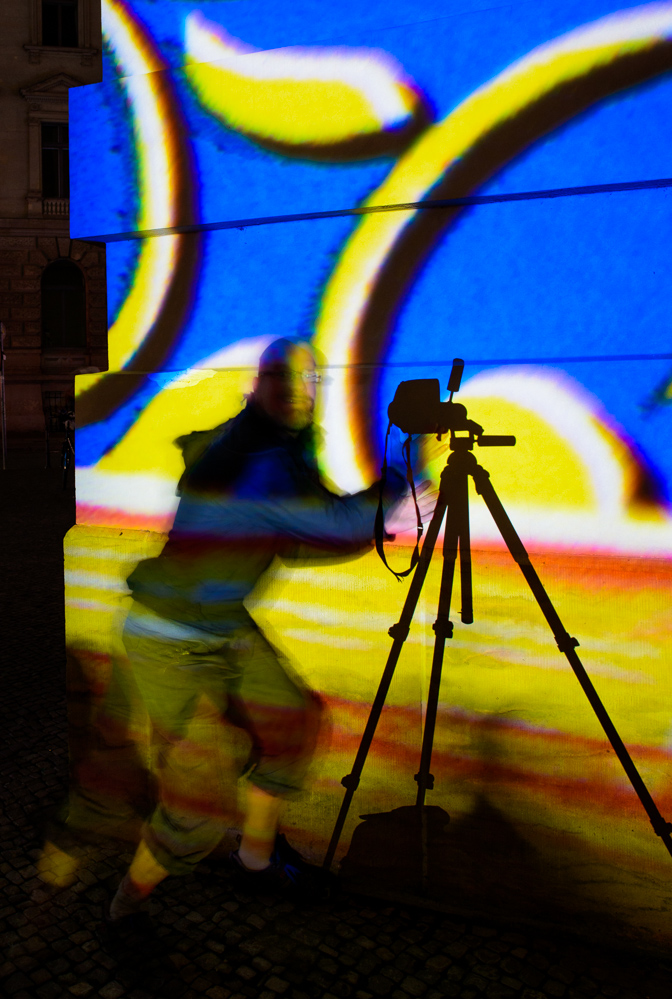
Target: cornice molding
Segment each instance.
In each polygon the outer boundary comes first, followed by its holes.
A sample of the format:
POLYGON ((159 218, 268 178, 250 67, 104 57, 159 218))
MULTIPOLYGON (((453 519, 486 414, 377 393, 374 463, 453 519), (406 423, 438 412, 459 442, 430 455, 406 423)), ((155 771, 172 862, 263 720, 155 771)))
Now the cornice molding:
POLYGON ((67 95, 70 88, 82 85, 82 81, 66 73, 60 72, 56 74, 20 90, 21 96, 28 100, 59 101, 67 100, 67 95))
POLYGON ((65 55, 81 57, 81 65, 86 66, 92 66, 95 58, 99 53, 99 49, 86 47, 61 47, 25 44, 22 48, 29 53, 29 61, 34 64, 39 64, 44 55, 56 54, 60 56, 65 55))
POLYGON ((43 218, 43 217, 33 219, 10 217, 8 218, 0 218, 0 239, 5 236, 12 237, 35 237, 44 236, 69 238, 69 229, 68 220, 43 218))
POLYGON ((61 72, 30 86, 21 89, 20 94, 28 104, 28 122, 47 120, 55 115, 57 119, 67 121, 68 113, 68 93, 71 88, 81 86, 83 82, 66 73, 61 72))

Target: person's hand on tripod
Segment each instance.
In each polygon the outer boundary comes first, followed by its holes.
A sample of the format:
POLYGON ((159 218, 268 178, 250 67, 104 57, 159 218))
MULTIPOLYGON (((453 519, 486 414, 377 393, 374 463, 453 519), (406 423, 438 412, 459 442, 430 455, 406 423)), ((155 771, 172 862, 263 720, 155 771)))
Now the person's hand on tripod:
MULTIPOLYGON (((388 535, 395 535, 416 529, 417 519, 416 509, 412 494, 409 490, 405 497, 398 501, 389 509, 385 517, 385 530, 388 535)), ((430 519, 435 507, 439 492, 429 480, 424 480, 416 485, 416 494, 418 507, 423 523, 430 519)))

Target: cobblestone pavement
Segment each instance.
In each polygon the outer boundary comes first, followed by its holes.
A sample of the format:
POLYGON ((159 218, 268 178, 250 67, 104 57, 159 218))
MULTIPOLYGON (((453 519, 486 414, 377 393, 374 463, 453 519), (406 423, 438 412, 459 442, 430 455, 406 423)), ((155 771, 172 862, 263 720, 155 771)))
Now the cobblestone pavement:
POLYGON ((156 945, 125 954, 107 940, 100 929, 102 906, 131 858, 116 844, 90 846, 78 884, 54 897, 48 896, 36 875, 42 817, 62 800, 68 779, 65 721, 61 538, 73 520, 73 492, 62 493, 59 474, 34 467, 0 473, 2 628, 2 729, 7 745, 2 764, 4 809, 0 871, 0 989, 15 999, 68 997, 222 999, 375 999, 442 999, 447 996, 475 999, 589 999, 604 996, 620 999, 668 999, 672 993, 672 964, 658 956, 591 948, 585 941, 491 921, 473 921, 345 894, 327 906, 298 906, 268 898, 251 898, 231 888, 225 867, 202 865, 194 876, 166 881, 158 888, 150 909, 156 928, 156 945))

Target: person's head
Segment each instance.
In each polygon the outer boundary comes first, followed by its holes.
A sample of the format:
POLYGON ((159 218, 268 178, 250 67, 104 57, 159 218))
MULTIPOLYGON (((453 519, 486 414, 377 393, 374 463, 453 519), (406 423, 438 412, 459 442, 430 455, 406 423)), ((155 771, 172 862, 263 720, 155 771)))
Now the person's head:
POLYGON ((305 342, 283 338, 272 342, 260 356, 258 375, 254 382, 252 400, 271 420, 287 430, 297 432, 309 426, 313 418, 317 383, 320 379, 315 369, 315 358, 310 345, 305 342))

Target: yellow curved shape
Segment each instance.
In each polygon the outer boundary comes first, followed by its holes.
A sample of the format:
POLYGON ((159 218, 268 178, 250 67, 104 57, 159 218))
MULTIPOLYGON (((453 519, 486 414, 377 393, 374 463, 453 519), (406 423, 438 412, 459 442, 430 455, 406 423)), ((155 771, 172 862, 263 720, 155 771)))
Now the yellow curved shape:
MULTIPOLYGON (((166 68, 149 35, 126 4, 118 0, 103 0, 102 8, 104 36, 112 48, 122 76, 121 84, 127 96, 133 120, 134 143, 138 165, 139 214, 136 225, 139 230, 169 227, 178 223, 176 199, 178 186, 173 175, 173 165, 179 161, 173 111, 164 76, 166 68)), ((181 236, 167 236, 141 240, 136 267, 129 292, 109 332, 108 341, 109 371, 119 370, 130 360, 152 327, 163 306, 176 266, 181 236)), ((85 389, 90 390, 94 382, 87 380, 85 389)), ((78 384, 78 394, 84 391, 84 384, 78 384)), ((104 372, 95 381, 106 377, 104 372)))
MULTIPOLYGON (((478 449, 478 458, 486 464, 504 504, 527 505, 557 509, 581 509, 612 517, 621 516, 628 499, 627 486, 632 458, 624 446, 618 447, 614 431, 608 426, 600 406, 577 382, 553 370, 526 366, 521 368, 503 368, 484 371, 465 382, 460 393, 460 400, 468 406, 469 415, 489 433, 513 434, 516 438, 515 453, 508 448, 478 449)), ((431 436, 423 443, 437 478, 449 454, 446 437, 440 445, 431 436)))
MULTIPOLYGON (((517 437, 515 456, 506 448, 478 452, 478 459, 485 463, 500 496, 506 506, 532 505, 560 510, 595 510, 595 500, 591 471, 582 464, 567 438, 548 425, 533 409, 516 405, 498 397, 482 398, 474 405, 469 405, 469 415, 486 427, 503 426, 517 437)), ((434 436, 422 444, 426 473, 430 480, 437 482, 450 454, 447 437, 439 444, 434 436)))
MULTIPOLYGON (((627 56, 649 49, 672 37, 672 4, 653 4, 609 16, 575 30, 537 48, 471 94, 445 118, 428 129, 397 164, 383 184, 364 203, 367 208, 420 202, 445 174, 488 133, 564 83, 580 79, 593 70, 627 56)), ((417 210, 365 214, 343 251, 323 296, 314 342, 336 369, 320 419, 327 432, 326 473, 343 487, 353 491, 370 484, 370 473, 357 445, 357 427, 344 428, 344 414, 351 412, 348 368, 356 359, 354 352, 358 328, 365 313, 373 287, 395 243, 417 210)))
POLYGON ((287 144, 329 145, 403 125, 412 115, 418 96, 400 67, 388 54, 376 50, 337 48, 285 48, 259 52, 229 35, 221 26, 209 21, 197 10, 186 18, 185 26, 187 63, 184 73, 203 106, 232 128, 252 136, 287 144))

